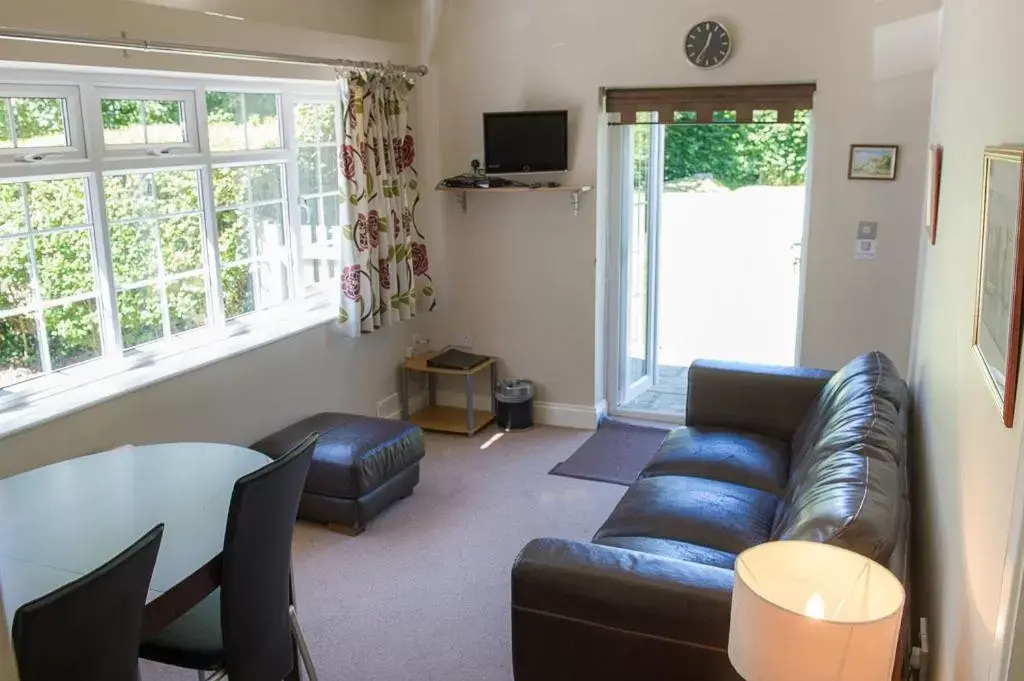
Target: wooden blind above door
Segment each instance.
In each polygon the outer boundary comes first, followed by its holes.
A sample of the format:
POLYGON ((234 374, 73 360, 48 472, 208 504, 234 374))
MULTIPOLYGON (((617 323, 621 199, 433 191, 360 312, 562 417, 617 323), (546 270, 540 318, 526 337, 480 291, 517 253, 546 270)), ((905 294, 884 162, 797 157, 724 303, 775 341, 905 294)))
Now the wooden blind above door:
POLYGON ((784 85, 723 86, 637 89, 605 89, 606 112, 619 115, 611 120, 613 124, 629 125, 639 123, 663 124, 676 122, 687 123, 742 123, 765 122, 789 123, 793 121, 795 111, 812 109, 816 84, 790 84, 784 85), (755 115, 755 112, 773 112, 777 112, 777 116, 755 115), (646 112, 658 114, 655 116, 636 116, 646 112), (726 115, 716 116, 716 112, 730 112, 726 115))

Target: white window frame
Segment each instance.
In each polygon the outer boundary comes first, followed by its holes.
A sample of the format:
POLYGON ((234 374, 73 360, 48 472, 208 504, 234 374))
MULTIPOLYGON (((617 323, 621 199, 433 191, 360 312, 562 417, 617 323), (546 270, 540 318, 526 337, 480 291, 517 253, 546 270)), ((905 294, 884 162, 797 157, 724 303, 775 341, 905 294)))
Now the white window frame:
MULTIPOLYGON (((0 149, 0 163, 8 163, 15 162, 26 165, 85 158, 86 152, 86 143, 82 123, 80 90, 73 86, 56 86, 7 82, 0 73, 0 99, 34 98, 61 99, 65 101, 64 110, 65 133, 69 143, 67 146, 45 147, 20 147, 0 149)), ((9 120, 10 134, 15 135, 13 116, 9 120)), ((5 106, 2 116, 7 114, 5 106)))
MULTIPOLYGON (((95 270, 103 357, 0 389, 0 436, 16 424, 23 428, 33 412, 24 408, 61 403, 93 404, 97 401, 95 385, 142 385, 212 361, 211 357, 236 355, 243 347, 260 345, 336 318, 332 292, 326 289, 308 290, 303 279, 298 184, 298 152, 294 115, 297 102, 340 102, 336 82, 168 75, 76 67, 14 68, 0 62, 0 93, 30 96, 37 92, 68 99, 68 131, 79 155, 53 154, 34 164, 14 161, 9 154, 0 154, 0 181, 30 181, 64 175, 86 175, 94 238, 95 270), (204 236, 204 276, 207 283, 207 326, 124 351, 116 310, 116 296, 102 179, 107 174, 172 170, 199 169, 204 236), (212 177, 213 166, 277 163, 284 164, 284 213, 288 259, 288 302, 225 322, 212 177), (101 98, 148 99, 186 100, 185 123, 189 146, 166 154, 150 154, 148 149, 127 150, 105 146, 100 105, 101 98), (209 146, 205 92, 273 93, 277 96, 280 148, 213 152, 209 146), (90 396, 76 397, 84 385, 90 396)), ((342 143, 338 106, 338 141, 342 143)))
POLYGON ((183 105, 183 119, 182 127, 186 136, 185 142, 167 143, 120 144, 107 144, 104 130, 103 141, 105 158, 116 158, 120 156, 146 157, 199 153, 199 135, 197 117, 193 114, 196 110, 195 90, 151 89, 123 87, 97 87, 96 92, 99 100, 110 99, 140 101, 181 101, 183 105))

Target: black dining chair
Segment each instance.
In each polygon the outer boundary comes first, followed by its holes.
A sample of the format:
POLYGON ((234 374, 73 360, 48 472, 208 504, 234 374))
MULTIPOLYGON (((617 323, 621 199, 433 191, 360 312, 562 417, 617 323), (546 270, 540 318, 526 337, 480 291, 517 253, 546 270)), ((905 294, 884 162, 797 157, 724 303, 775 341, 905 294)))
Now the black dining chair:
POLYGON ((135 681, 144 608, 164 528, 159 524, 125 550, 92 572, 18 608, 13 617, 12 641, 20 681, 53 681, 59 679, 74 679, 78 681, 135 681))
POLYGON ((309 678, 314 681, 317 677, 305 644, 294 608, 291 582, 291 543, 299 502, 318 436, 315 432, 282 457, 236 481, 230 502, 222 555, 223 565, 221 587, 171 624, 155 638, 142 644, 139 655, 145 659, 197 671, 200 679, 228 676, 231 681, 279 681, 298 669, 292 641, 297 645, 309 678))

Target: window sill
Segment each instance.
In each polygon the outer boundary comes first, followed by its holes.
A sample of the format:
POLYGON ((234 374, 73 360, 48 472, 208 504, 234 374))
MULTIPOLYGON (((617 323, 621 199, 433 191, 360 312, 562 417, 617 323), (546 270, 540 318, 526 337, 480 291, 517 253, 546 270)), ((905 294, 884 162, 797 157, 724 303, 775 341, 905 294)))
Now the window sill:
POLYGON ((58 393, 46 395, 0 411, 0 438, 8 437, 20 432, 177 376, 241 354, 331 322, 336 318, 333 306, 320 305, 312 309, 292 306, 260 315, 259 322, 247 327, 244 333, 223 336, 206 344, 160 359, 154 363, 144 363, 68 389, 58 393))

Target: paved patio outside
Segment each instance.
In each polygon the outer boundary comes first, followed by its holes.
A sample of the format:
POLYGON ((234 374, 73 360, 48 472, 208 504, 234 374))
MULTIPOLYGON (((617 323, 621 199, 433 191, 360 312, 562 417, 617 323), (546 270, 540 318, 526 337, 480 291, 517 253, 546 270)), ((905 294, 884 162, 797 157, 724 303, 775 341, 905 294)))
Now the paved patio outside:
POLYGON ((631 402, 623 405, 623 409, 630 411, 642 411, 677 416, 681 419, 685 412, 686 397, 687 367, 661 365, 658 369, 656 383, 648 390, 631 402))

